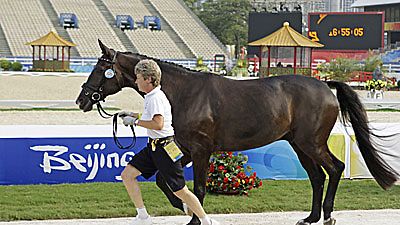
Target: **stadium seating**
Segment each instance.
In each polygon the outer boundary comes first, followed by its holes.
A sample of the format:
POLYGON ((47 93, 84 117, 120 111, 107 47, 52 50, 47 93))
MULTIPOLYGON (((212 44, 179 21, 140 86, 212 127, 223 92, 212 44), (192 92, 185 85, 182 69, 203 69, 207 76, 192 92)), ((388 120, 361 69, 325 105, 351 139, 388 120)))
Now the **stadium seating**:
POLYGON ((394 50, 389 51, 382 55, 382 61, 385 63, 399 62, 400 58, 400 50, 398 49, 394 50))
POLYGON ((79 29, 69 29, 67 30, 73 41, 77 46, 77 50, 82 57, 92 57, 99 56, 101 53, 96 40, 99 39, 105 44, 121 51, 127 51, 111 27, 93 2, 89 0, 50 0, 58 14, 65 12, 74 12, 78 18, 79 24, 79 29))
POLYGON ((130 39, 134 43, 140 53, 149 56, 157 58, 166 59, 184 59, 185 56, 176 45, 166 32, 161 30, 159 31, 152 31, 149 29, 140 28, 133 30, 126 30, 125 32, 130 39))
POLYGON ((39 5, 37 0, 13 1, 7 1, 6 5, 3 0, 0 4, 0 20, 2 28, 12 53, 16 56, 32 56, 32 48, 24 43, 26 43, 35 40, 51 31, 54 27, 40 3, 39 5))
MULTIPOLYGON (((147 29, 137 28, 137 26, 135 30, 125 30, 125 32, 137 49, 139 53, 149 56, 157 58, 168 59, 184 59, 185 56, 174 42, 165 31, 151 31, 147 29)), ((127 4, 125 0, 104 0, 104 2, 107 6, 111 13, 115 16, 119 14, 131 15, 135 22, 139 21, 143 24, 145 15, 146 16, 152 15, 146 7, 140 0, 134 0, 127 4)))
POLYGON ((128 4, 126 0, 103 0, 104 3, 114 16, 121 14, 124 15, 130 15, 136 23, 138 21, 144 22, 143 21, 144 16, 148 16, 151 15, 151 14, 144 4, 143 4, 141 0, 130 0, 128 4))
MULTIPOLYGON (((0 0, 0 25, 3 31, 0 38, 6 40, 11 52, 11 57, 30 57, 32 52, 31 46, 24 45, 46 34, 55 28, 54 20, 59 21, 61 13, 70 13, 76 15, 79 24, 78 28, 67 28, 66 31, 75 44, 80 56, 84 58, 91 58, 98 57, 101 53, 97 43, 98 38, 106 45, 123 52, 133 45, 139 53, 158 58, 167 59, 181 59, 197 57, 202 57, 206 60, 212 60, 215 54, 225 53, 224 47, 204 25, 188 9, 181 0, 104 0, 100 2, 96 0, 26 0, 22 1, 0 0), (135 30, 124 30, 124 34, 116 28, 115 19, 117 15, 130 15, 135 23, 135 30), (161 31, 152 31, 143 27, 145 16, 154 16, 161 19, 161 31), (56 13, 49 13, 48 8, 51 4, 51 10, 56 13), (114 19, 109 17, 114 15, 114 19)), ((52 57, 50 49, 47 53, 48 58, 52 57)))
POLYGON ((208 59, 212 59, 215 54, 220 53, 224 53, 225 51, 216 41, 212 39, 211 32, 203 27, 194 18, 179 1, 169 1, 149 0, 153 5, 164 18, 173 28, 183 40, 195 55, 197 57, 203 57, 208 59))

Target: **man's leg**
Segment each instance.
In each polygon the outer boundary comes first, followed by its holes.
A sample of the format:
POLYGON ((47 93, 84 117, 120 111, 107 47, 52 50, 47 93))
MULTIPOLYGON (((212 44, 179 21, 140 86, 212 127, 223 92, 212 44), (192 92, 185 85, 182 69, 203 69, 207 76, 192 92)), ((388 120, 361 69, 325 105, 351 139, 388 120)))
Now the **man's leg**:
POLYGON ((135 219, 133 220, 131 224, 134 225, 151 225, 152 223, 151 219, 144 205, 140 189, 139 184, 136 178, 140 175, 141 175, 141 172, 133 166, 129 164, 128 164, 123 171, 121 175, 123 182, 130 197, 135 206, 137 211, 137 215, 135 219))
POLYGON ((121 175, 123 182, 130 197, 136 208, 142 208, 145 206, 144 205, 139 184, 136 178, 141 175, 141 172, 134 167, 132 165, 128 164, 123 171, 121 175))
POLYGON ((191 210, 200 218, 201 222, 202 225, 220 225, 217 221, 210 219, 205 212, 200 202, 196 196, 186 187, 188 186, 184 186, 184 188, 173 193, 188 205, 191 210))

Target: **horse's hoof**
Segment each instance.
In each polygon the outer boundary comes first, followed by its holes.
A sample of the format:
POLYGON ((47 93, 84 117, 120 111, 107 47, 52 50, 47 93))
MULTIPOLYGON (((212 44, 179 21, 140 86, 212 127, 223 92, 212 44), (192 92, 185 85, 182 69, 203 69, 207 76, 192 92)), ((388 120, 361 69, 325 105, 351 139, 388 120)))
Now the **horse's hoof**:
POLYGON ((331 217, 331 218, 324 220, 323 225, 335 225, 336 223, 336 219, 335 219, 331 217))
POLYGON ((299 220, 296 224, 297 225, 311 225, 311 223, 307 222, 306 222, 302 219, 303 220, 299 220))
POLYGON ((186 225, 200 225, 202 223, 196 223, 190 222, 186 225))

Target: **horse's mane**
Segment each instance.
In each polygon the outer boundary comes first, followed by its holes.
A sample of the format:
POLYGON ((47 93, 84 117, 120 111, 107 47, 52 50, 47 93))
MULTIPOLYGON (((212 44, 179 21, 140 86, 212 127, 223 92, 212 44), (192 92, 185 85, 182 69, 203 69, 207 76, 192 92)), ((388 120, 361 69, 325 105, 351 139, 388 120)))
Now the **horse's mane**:
POLYGON ((193 70, 178 64, 171 62, 165 61, 155 58, 145 55, 137 53, 127 52, 119 52, 125 55, 132 56, 136 56, 140 59, 150 59, 156 61, 159 65, 164 66, 168 66, 181 71, 181 72, 188 73, 196 74, 201 75, 206 75, 220 77, 222 76, 213 73, 200 71, 196 70, 193 70))

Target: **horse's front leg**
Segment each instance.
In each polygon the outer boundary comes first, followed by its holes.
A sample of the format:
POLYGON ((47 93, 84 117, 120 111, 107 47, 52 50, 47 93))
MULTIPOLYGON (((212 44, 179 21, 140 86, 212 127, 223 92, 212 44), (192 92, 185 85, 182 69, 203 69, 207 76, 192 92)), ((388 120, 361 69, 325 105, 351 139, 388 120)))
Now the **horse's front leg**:
MULTIPOLYGON (((156 182, 157 186, 161 189, 168 199, 172 205, 174 207, 184 212, 183 203, 172 191, 169 187, 165 181, 159 173, 157 173, 156 178, 156 182)), ((181 159, 182 167, 186 166, 191 160, 190 156, 185 154, 183 158, 181 159)))
MULTIPOLYGON (((197 197, 202 205, 203 205, 204 198, 206 193, 206 189, 207 173, 209 165, 209 161, 211 154, 210 148, 205 148, 201 146, 202 147, 198 146, 200 147, 191 149, 193 162, 194 184, 194 193, 197 197)), ((194 214, 191 220, 188 224, 189 225, 197 225, 201 224, 201 223, 198 217, 194 214)))

